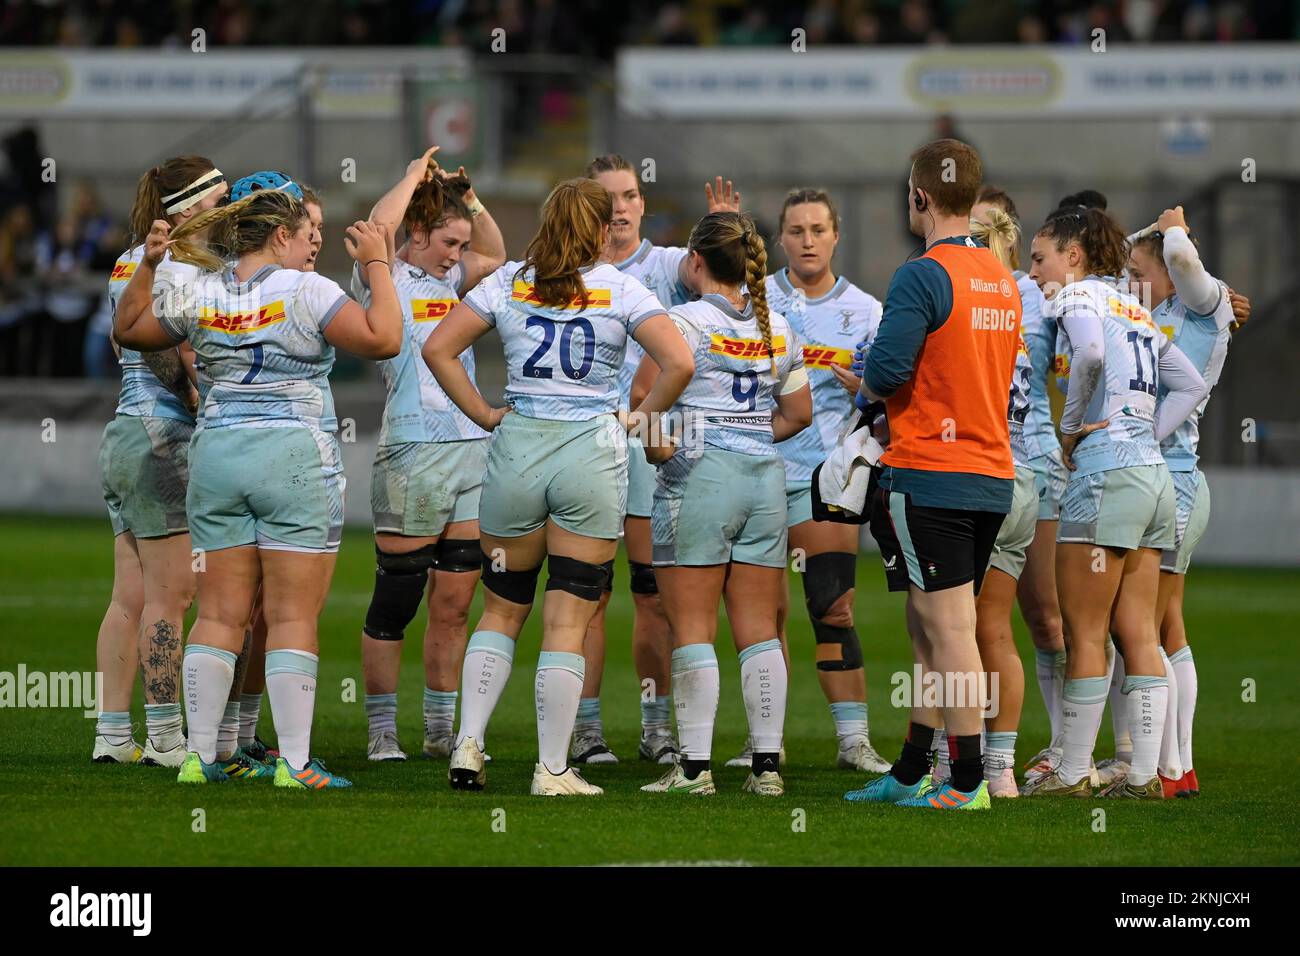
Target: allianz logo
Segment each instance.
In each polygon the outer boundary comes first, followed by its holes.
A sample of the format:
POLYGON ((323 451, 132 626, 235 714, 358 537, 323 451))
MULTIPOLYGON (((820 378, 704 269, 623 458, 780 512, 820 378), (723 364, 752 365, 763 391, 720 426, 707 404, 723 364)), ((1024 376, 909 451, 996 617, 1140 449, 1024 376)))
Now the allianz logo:
POLYGON ((975 277, 969 279, 971 292, 998 294, 1008 297, 1012 295, 1010 282, 1005 279, 995 282, 988 281, 975 277))

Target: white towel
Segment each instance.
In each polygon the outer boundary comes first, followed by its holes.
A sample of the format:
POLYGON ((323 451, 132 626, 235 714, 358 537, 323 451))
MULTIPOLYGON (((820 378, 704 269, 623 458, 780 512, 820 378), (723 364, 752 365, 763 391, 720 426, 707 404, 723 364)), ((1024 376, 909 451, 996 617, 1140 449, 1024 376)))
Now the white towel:
POLYGON ((854 516, 860 516, 867 507, 866 496, 870 475, 870 468, 879 461, 885 450, 872 435, 869 427, 856 428, 862 413, 856 410, 850 418, 834 452, 830 454, 820 469, 818 492, 823 503, 831 507, 837 507, 854 516))

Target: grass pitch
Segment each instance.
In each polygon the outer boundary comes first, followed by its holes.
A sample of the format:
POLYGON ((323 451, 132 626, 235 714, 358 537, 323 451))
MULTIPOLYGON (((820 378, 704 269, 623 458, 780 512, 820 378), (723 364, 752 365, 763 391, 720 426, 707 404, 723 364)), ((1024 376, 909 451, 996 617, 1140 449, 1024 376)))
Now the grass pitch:
MULTIPOLYGON (((571 865, 706 861, 761 865, 1063 864, 1068 865, 1273 865, 1298 863, 1296 806, 1290 788, 1299 762, 1288 742, 1300 733, 1300 670, 1295 643, 1300 607, 1300 571, 1194 569, 1188 583, 1187 616, 1201 683, 1194 745, 1202 797, 1156 804, 1038 800, 997 801, 989 813, 959 814, 844 804, 842 793, 862 783, 862 774, 834 769, 833 726, 813 670, 811 630, 797 605, 789 627, 794 664, 787 721, 787 796, 771 801, 739 793, 746 771, 721 767, 743 744, 746 731, 735 653, 725 623, 718 634, 722 692, 715 742, 717 798, 697 800, 639 793, 660 770, 636 759, 639 690, 630 655, 631 606, 621 557, 618 590, 611 604, 603 705, 607 737, 621 764, 586 771, 607 792, 603 798, 546 801, 526 795, 536 751, 531 683, 539 642, 539 613, 523 633, 511 680, 489 731, 488 788, 480 794, 450 791, 443 760, 372 765, 365 760, 366 724, 360 688, 359 635, 372 583, 373 550, 367 533, 348 532, 321 625, 322 650, 313 751, 354 781, 355 789, 314 794, 276 791, 267 781, 181 788, 167 769, 92 765, 93 723, 74 709, 0 709, 0 863, 38 865, 384 864, 407 865, 571 865), (341 689, 347 677, 358 682, 357 702, 344 703, 341 689), (1242 701, 1245 680, 1255 681, 1255 702, 1242 701), (204 810, 206 830, 195 833, 195 809, 204 810), (1096 830, 1095 808, 1105 809, 1104 833, 1096 830)), ((111 542, 107 520, 0 517, 0 671, 92 671, 95 636, 111 590, 111 542)), ((889 704, 890 674, 910 669, 900 596, 887 594, 873 558, 860 562, 856 619, 864 645, 873 743, 888 759, 897 755, 907 715, 889 704)), ((399 697, 399 734, 408 752, 420 750, 422 675, 418 618, 408 631, 399 697)), ((1018 751, 1022 762, 1046 742, 1048 725, 1034 679, 1031 646, 1017 617, 1028 692, 1018 751)), ((274 739, 269 707, 262 708, 261 735, 274 739)), ((1100 734, 1098 757, 1110 754, 1109 721, 1100 734)), ((137 690, 134 719, 143 727, 142 704, 137 690)))

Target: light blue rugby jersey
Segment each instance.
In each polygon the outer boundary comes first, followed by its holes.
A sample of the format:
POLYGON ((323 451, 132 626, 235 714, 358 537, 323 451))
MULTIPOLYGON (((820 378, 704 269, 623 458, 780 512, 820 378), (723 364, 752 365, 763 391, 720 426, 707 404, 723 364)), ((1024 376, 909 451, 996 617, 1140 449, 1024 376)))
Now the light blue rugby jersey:
MULTIPOLYGON (((392 266, 392 275, 402 310, 404 334, 399 356, 378 363, 382 379, 388 392, 378 444, 385 445, 412 442, 446 442, 486 438, 488 433, 473 423, 450 399, 439 385, 422 357, 422 348, 435 327, 460 300, 459 292, 465 277, 463 264, 457 263, 442 280, 401 259, 396 259, 392 266)), ((369 308, 372 292, 362 281, 359 266, 354 264, 351 286, 352 295, 364 307, 369 308)), ((475 358, 472 346, 458 356, 471 381, 475 381, 475 358)))
MULTIPOLYGON (((1219 280, 1220 300, 1214 311, 1208 315, 1199 315, 1188 310, 1176 293, 1157 306, 1151 315, 1161 330, 1194 364, 1211 390, 1221 375, 1231 337, 1230 326, 1233 319, 1231 303, 1224 284, 1219 280)), ((1191 472, 1197 467, 1199 437, 1198 422, 1209 401, 1209 392, 1190 416, 1160 446, 1170 471, 1191 472)), ((1161 386, 1158 397, 1162 401, 1168 390, 1161 386)))
POLYGON ((1023 311, 1022 332, 1032 368, 1028 400, 1028 410, 1023 421, 1023 439, 1025 452, 1031 458, 1048 455, 1060 448, 1049 399, 1048 386, 1052 379, 1057 331, 1055 318, 1036 283, 1025 273, 1017 271, 1014 275, 1020 292, 1023 311))
POLYGON ((158 320, 178 340, 188 338, 203 366, 206 387, 199 428, 304 426, 331 433, 338 429, 328 375, 334 363, 334 349, 326 342, 322 331, 349 299, 337 283, 317 273, 283 269, 267 264, 242 284, 236 281, 229 265, 219 273, 204 272, 189 286, 164 295, 158 320))
POLYGON ((1031 455, 1027 438, 1027 419, 1031 404, 1032 384, 1034 369, 1023 331, 1023 326, 1017 345, 1016 359, 1010 386, 1008 421, 1013 462, 1017 465, 1029 466, 1031 455))
MULTIPOLYGON (((167 418, 191 423, 195 420, 182 401, 161 383, 144 361, 141 352, 121 347, 119 362, 122 372, 121 388, 116 414, 126 416, 167 418)), ((144 246, 140 245, 123 254, 115 264, 108 285, 109 298, 114 311, 143 256, 144 246)), ((170 254, 165 254, 155 273, 155 293, 161 283, 177 286, 195 279, 199 272, 197 267, 172 260, 170 254)))
POLYGON ((802 342, 779 312, 769 311, 772 349, 776 359, 777 375, 773 375, 771 363, 750 302, 743 313, 734 309, 724 296, 709 294, 696 301, 674 307, 669 314, 690 345, 695 361, 695 374, 672 408, 673 433, 683 440, 683 454, 707 445, 743 454, 769 456, 778 454, 773 441, 771 420, 777 393, 783 388, 790 373, 803 367, 802 342))
POLYGON ((1155 411, 1158 386, 1158 359, 1166 340, 1138 299, 1113 285, 1114 281, 1091 276, 1065 286, 1052 302, 1058 325, 1056 368, 1058 377, 1069 378, 1072 347, 1067 327, 1076 316, 1085 322, 1099 324, 1104 352, 1102 371, 1083 418, 1083 424, 1109 420, 1108 427, 1091 433, 1080 441, 1072 455, 1078 475, 1127 467, 1160 464, 1164 461, 1155 438, 1155 411))
POLYGON ((882 306, 878 300, 840 276, 827 294, 811 300, 790 282, 787 269, 783 268, 766 278, 766 292, 770 308, 784 317, 801 341, 813 402, 813 420, 810 426, 775 446, 784 458, 787 483, 810 482, 813 470, 836 448, 839 433, 853 410, 853 398, 835 379, 830 367, 835 364, 850 366, 857 343, 873 341, 882 316, 882 306))
MULTIPOLYGON (((641 244, 632 255, 620 262, 611 264, 618 270, 636 278, 652 292, 666 308, 690 301, 695 296, 680 280, 680 266, 688 251, 681 247, 656 246, 643 238, 641 244)), ((630 390, 635 373, 645 351, 633 340, 629 340, 623 366, 620 370, 618 379, 621 407, 630 408, 630 390)))
POLYGON ((666 311, 659 299, 636 278, 604 262, 582 269, 582 278, 589 297, 585 309, 574 303, 559 308, 539 304, 532 289, 532 271, 521 275, 522 262, 508 262, 477 285, 462 301, 499 332, 505 351, 508 377, 505 398, 519 415, 546 420, 584 421, 619 409, 618 380, 632 332, 649 317, 666 311))

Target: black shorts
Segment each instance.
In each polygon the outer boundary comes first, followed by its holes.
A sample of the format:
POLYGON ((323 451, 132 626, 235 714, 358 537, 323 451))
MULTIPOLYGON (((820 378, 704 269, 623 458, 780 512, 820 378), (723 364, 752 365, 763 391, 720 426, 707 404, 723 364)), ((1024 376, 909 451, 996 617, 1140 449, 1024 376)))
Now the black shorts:
POLYGON ((975 592, 979 592, 994 544, 1005 514, 994 512, 915 506, 908 495, 877 487, 872 503, 870 529, 881 550, 889 591, 907 591, 910 583, 926 593, 947 589, 973 581, 975 592))

